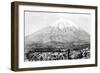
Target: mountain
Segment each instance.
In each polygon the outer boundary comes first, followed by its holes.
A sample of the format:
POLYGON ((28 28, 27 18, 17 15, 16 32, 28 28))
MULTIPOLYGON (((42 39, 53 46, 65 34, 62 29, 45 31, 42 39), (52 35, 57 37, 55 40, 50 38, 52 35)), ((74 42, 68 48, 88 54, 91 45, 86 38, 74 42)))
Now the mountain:
POLYGON ((63 47, 61 48, 69 47, 74 44, 75 45, 79 45, 87 43, 91 42, 90 41, 90 35, 84 30, 80 29, 77 25, 72 22, 73 21, 62 19, 57 20, 59 21, 55 21, 55 23, 51 24, 48 26, 30 35, 25 37, 25 48, 35 48, 39 47, 40 48, 51 47, 58 48, 63 47))

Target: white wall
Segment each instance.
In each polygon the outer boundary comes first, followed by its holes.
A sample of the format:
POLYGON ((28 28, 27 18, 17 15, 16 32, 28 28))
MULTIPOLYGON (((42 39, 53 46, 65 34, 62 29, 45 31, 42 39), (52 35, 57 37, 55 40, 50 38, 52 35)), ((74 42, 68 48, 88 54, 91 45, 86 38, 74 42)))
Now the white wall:
MULTIPOLYGON (((11 15, 10 8, 11 8, 10 3, 15 0, 0 0, 0 73, 12 73, 14 72, 10 70, 10 59, 11 59, 10 55, 11 51, 11 47, 10 44, 11 46, 11 41, 9 40, 11 40, 10 36, 11 32, 10 28, 11 30, 11 21, 10 23, 11 19, 11 15)), ((100 4, 99 6, 100 0, 20 0, 23 1, 29 1, 38 2, 53 3, 72 4, 76 4, 81 5, 79 4, 84 5, 92 5, 96 6, 98 5, 99 12, 97 12, 100 13, 100 4)), ((60 73, 60 72, 64 73, 68 72, 66 73, 99 73, 100 71, 100 66, 97 66, 99 67, 80 68, 66 69, 60 69, 50 70, 46 70, 34 71, 34 73, 43 73, 41 72, 46 73, 58 73, 56 72, 60 73)), ((26 71, 25 73, 33 73, 33 71, 26 71)), ((98 52, 100 52, 100 49, 99 51, 100 46, 98 46, 98 52)), ((100 27, 99 23, 100 23, 99 21, 98 23, 98 27, 99 29, 100 27)), ((98 19, 99 19, 100 15, 98 13, 98 19)), ((100 34, 100 33, 98 33, 98 37, 100 37, 100 34)), ((98 40, 100 44, 100 38, 98 39, 98 40)), ((97 31, 100 32, 100 30, 100 29, 97 31)), ((100 58, 98 56, 99 60, 100 61, 100 58)), ((99 56, 100 54, 100 53, 98 54, 99 56)), ((99 61, 99 65, 100 65, 100 63, 99 61)), ((23 73, 25 72, 21 72, 23 73)))

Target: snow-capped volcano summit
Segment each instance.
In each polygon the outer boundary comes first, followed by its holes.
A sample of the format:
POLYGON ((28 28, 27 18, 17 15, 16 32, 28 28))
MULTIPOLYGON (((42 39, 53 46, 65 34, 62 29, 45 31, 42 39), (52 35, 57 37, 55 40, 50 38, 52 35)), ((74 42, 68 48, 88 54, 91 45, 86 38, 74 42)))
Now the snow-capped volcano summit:
POLYGON ((52 24, 49 25, 52 27, 58 28, 57 27, 60 29, 64 29, 68 27, 75 27, 77 30, 79 28, 76 24, 71 21, 67 19, 66 20, 64 19, 60 19, 58 20, 52 24))

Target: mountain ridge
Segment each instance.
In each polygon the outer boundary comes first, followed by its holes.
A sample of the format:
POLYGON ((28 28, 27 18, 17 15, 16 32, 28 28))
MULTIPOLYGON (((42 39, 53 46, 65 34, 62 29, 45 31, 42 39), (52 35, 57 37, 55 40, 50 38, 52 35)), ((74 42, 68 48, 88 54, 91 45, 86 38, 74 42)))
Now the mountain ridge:
POLYGON ((54 47, 65 47, 63 46, 68 47, 70 46, 68 45, 77 44, 77 45, 82 44, 89 43, 90 41, 90 35, 85 31, 81 29, 79 29, 79 27, 70 21, 68 19, 68 23, 66 20, 61 19, 57 21, 52 25, 48 26, 30 35, 26 37, 25 38, 25 47, 29 46, 30 44, 32 48, 33 47, 36 45, 40 46, 41 47, 47 46, 46 47, 48 46, 51 47, 49 46, 54 47))

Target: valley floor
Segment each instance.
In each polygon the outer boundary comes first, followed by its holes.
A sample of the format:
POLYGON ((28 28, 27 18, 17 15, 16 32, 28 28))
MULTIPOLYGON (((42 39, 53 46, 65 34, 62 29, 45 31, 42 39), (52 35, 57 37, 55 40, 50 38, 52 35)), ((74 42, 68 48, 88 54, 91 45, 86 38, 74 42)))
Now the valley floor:
POLYGON ((79 49, 75 50, 77 49, 69 50, 71 49, 66 49, 62 51, 63 50, 55 51, 50 51, 52 52, 48 51, 50 52, 36 51, 38 52, 34 51, 30 51, 26 53, 25 54, 25 59, 23 60, 28 61, 45 61, 58 60, 68 60, 81 59, 89 59, 90 57, 90 49, 89 48, 85 48, 80 50, 79 49))

